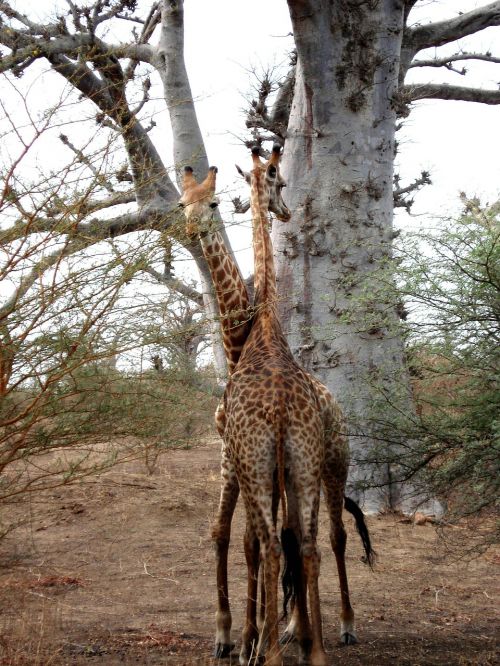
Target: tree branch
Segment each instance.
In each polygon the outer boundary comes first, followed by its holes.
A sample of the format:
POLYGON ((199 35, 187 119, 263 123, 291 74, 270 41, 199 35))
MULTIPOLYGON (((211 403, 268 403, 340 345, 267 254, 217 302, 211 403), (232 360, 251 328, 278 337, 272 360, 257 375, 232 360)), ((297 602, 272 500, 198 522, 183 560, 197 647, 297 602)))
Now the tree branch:
POLYGON ((295 82, 296 67, 294 63, 280 87, 270 115, 270 120, 275 133, 283 137, 286 137, 286 130, 288 126, 289 116, 293 98, 295 82))
POLYGON ((423 99, 434 99, 451 100, 475 102, 493 105, 500 104, 500 90, 489 90, 456 86, 445 84, 434 84, 427 83, 423 84, 414 84, 404 86, 402 90, 402 96, 406 102, 411 102, 423 99))
POLYGON ((129 58, 139 61, 151 62, 152 56, 152 46, 145 44, 134 44, 112 45, 102 42, 89 33, 85 33, 77 35, 65 35, 49 40, 44 36, 40 37, 34 37, 8 27, 8 28, 1 27, 0 32, 0 42, 12 50, 10 54, 0 59, 0 73, 11 70, 17 75, 35 60, 43 57, 48 58, 57 54, 63 54, 70 57, 76 58, 82 49, 89 48, 98 44, 101 51, 117 58, 129 58))
MULTIPOLYGON (((75 63, 65 56, 57 55, 50 58, 55 70, 63 76, 101 109, 108 116, 120 125, 125 145, 131 166, 139 205, 155 208, 164 204, 165 200, 170 202, 172 206, 178 199, 178 193, 171 180, 155 147, 142 126, 129 109, 122 89, 114 89, 113 83, 103 84, 91 70, 83 63, 75 63)), ((114 60, 107 70, 108 77, 122 78, 116 82, 117 88, 123 86, 123 76, 114 60)))
POLYGON ((240 197, 238 196, 231 199, 234 209, 234 213, 239 214, 243 214, 247 212, 250 208, 250 200, 248 199, 242 201, 240 197))
POLYGON ((97 182, 109 192, 113 194, 114 190, 112 184, 106 179, 92 163, 92 161, 79 149, 74 146, 67 136, 61 133, 59 137, 62 143, 68 147, 76 156, 78 161, 83 164, 92 172, 95 177, 97 182))
POLYGON ((487 5, 462 14, 454 18, 421 26, 405 29, 404 44, 411 47, 414 52, 427 48, 440 46, 478 32, 488 27, 500 25, 500 1, 498 0, 487 5))
MULTIPOLYGON (((144 22, 142 31, 140 35, 136 36, 136 44, 146 44, 151 37, 156 27, 160 23, 161 15, 160 2, 154 2, 144 22)), ((132 79, 139 60, 132 59, 125 71, 125 76, 126 80, 132 79)))
POLYGON ((178 170, 184 165, 191 165, 198 177, 204 177, 208 169, 209 164, 201 132, 195 111, 193 98, 184 59, 184 17, 183 0, 177 0, 173 2, 162 0, 160 38, 154 63, 160 75, 163 84, 164 94, 169 112, 173 135, 174 144, 173 148, 174 160, 178 170))
POLYGON ((404 207, 409 214, 414 201, 414 198, 406 198, 406 195, 418 190, 425 185, 431 184, 430 174, 426 171, 422 171, 420 176, 414 180, 414 182, 405 187, 399 187, 399 176, 395 175, 394 178, 394 183, 395 187, 393 191, 393 195, 394 207, 404 207))
MULTIPOLYGON (((82 218, 98 211, 113 207, 113 206, 127 204, 136 202, 136 198, 135 191, 126 191, 124 192, 115 192, 109 197, 105 199, 95 199, 83 200, 77 204, 76 208, 79 216, 82 218)), ((49 217, 53 218, 59 215, 66 215, 71 208, 69 205, 63 206, 51 206, 46 208, 46 213, 49 217)))
POLYGON ((167 287, 172 291, 174 291, 186 297, 195 303, 200 307, 203 307, 204 303, 202 294, 192 287, 173 277, 161 273, 150 266, 144 267, 144 272, 150 275, 161 284, 167 287))
POLYGON ((250 102, 245 122, 247 128, 252 130, 250 139, 244 142, 247 147, 257 145, 261 146, 264 141, 271 141, 275 144, 284 144, 295 85, 296 59, 295 51, 291 57, 291 67, 285 79, 279 82, 272 69, 268 69, 261 74, 254 72, 256 83, 254 87, 255 93, 250 102), (276 98, 269 110, 269 98, 273 91, 277 91, 276 98), (268 134, 262 134, 262 130, 268 134))
MULTIPOLYGON (((500 64, 500 57, 495 57, 488 53, 483 54, 479 53, 459 53, 454 55, 437 58, 422 60, 415 60, 410 64, 409 68, 422 67, 445 67, 453 71, 457 71, 450 66, 448 66, 450 63, 469 60, 477 60, 500 64)), ((460 74, 465 74, 466 70, 458 71, 460 74)))

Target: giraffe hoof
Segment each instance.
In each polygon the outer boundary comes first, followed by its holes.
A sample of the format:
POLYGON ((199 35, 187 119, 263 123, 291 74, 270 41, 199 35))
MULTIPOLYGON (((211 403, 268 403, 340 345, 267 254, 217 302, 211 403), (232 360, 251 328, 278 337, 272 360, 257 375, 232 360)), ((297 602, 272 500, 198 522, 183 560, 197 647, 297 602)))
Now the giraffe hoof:
POLYGON ((353 645, 357 643, 358 641, 356 635, 347 631, 341 634, 341 642, 345 645, 353 645))
POLYGON ((235 643, 226 644, 220 643, 216 643, 214 651, 214 657, 217 659, 225 658, 229 657, 231 653, 235 646, 235 643))

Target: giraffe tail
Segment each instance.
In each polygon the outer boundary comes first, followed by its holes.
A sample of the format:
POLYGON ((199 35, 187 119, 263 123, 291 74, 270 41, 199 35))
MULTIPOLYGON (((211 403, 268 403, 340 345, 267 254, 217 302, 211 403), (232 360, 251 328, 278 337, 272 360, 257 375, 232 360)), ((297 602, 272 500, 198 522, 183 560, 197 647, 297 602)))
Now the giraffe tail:
POLYGON ((268 419, 272 424, 274 429, 275 437, 276 464, 279 495, 282 507, 282 525, 283 529, 287 529, 288 525, 288 512, 285 483, 285 442, 288 422, 286 405, 283 398, 279 397, 276 401, 277 405, 273 409, 268 412, 268 419))
POLYGON ((364 548, 365 554, 363 560, 373 569, 376 557, 376 554, 371 545, 371 541, 368 529, 365 521, 363 512, 356 502, 344 495, 344 508, 354 516, 357 530, 360 536, 364 548))
POLYGON ((294 605, 302 585, 302 561, 300 545, 295 532, 288 524, 288 509, 286 491, 285 469, 286 465, 285 454, 285 443, 288 419, 286 404, 282 397, 279 402, 273 418, 275 431, 277 476, 280 500, 282 507, 282 520, 281 543, 284 559, 284 567, 282 577, 283 601, 283 619, 288 615, 288 604, 294 605))
POLYGON ((281 529, 281 543, 284 556, 284 567, 282 577, 283 601, 283 612, 282 619, 286 618, 288 613, 288 605, 291 601, 292 609, 302 585, 302 561, 299 542, 293 529, 289 527, 281 529))

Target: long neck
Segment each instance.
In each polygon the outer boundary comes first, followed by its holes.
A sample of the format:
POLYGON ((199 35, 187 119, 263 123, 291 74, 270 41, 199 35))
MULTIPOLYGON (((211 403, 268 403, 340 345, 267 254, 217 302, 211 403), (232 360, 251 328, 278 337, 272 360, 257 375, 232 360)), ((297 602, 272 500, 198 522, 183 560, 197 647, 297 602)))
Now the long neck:
POLYGON ((250 330, 249 312, 250 304, 247 290, 239 269, 229 252, 222 236, 218 231, 211 231, 201 238, 202 249, 210 271, 215 289, 221 318, 222 339, 228 366, 228 371, 231 375, 241 355, 242 349, 250 330))
POLYGON ((266 305, 276 311, 277 305, 277 297, 276 276, 271 238, 268 229, 269 223, 268 214, 269 196, 266 189, 265 174, 259 170, 254 169, 251 174, 251 202, 253 233, 254 267, 255 307, 266 305))

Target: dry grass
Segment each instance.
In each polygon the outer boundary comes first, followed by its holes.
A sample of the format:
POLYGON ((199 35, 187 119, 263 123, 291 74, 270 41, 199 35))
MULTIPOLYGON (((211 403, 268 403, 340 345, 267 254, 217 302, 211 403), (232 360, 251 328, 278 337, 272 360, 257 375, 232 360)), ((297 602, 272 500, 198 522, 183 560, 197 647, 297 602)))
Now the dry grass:
MULTIPOLYGON (((217 503, 219 486, 219 443, 215 438, 188 450, 174 450, 163 453, 152 476, 141 461, 131 461, 80 485, 47 491, 28 507, 17 506, 14 510, 29 515, 30 521, 0 542, 0 662, 1 666, 127 664, 182 666, 214 665, 211 656, 215 603, 214 565, 210 529, 217 503)), ((430 523, 401 522, 401 516, 390 515, 369 518, 368 523, 379 558, 373 573, 361 561, 362 548, 349 516, 345 516, 348 530, 348 570, 353 603, 357 616, 359 645, 345 648, 338 641, 338 585, 334 562, 328 542, 327 517, 322 508, 320 527, 322 562, 321 589, 326 648, 332 662, 348 666, 394 664, 401 666, 495 665, 498 630, 498 552, 490 551, 470 561, 449 558, 450 536, 465 544, 476 534, 469 524, 439 531, 430 523)), ((246 570, 242 544, 244 520, 240 505, 235 516, 230 558, 230 588, 233 612, 233 637, 237 643, 243 622, 246 570)), ((297 657, 295 646, 287 647, 285 666, 295 666, 297 657)), ((231 659, 220 664, 237 664, 237 650, 231 659)))

